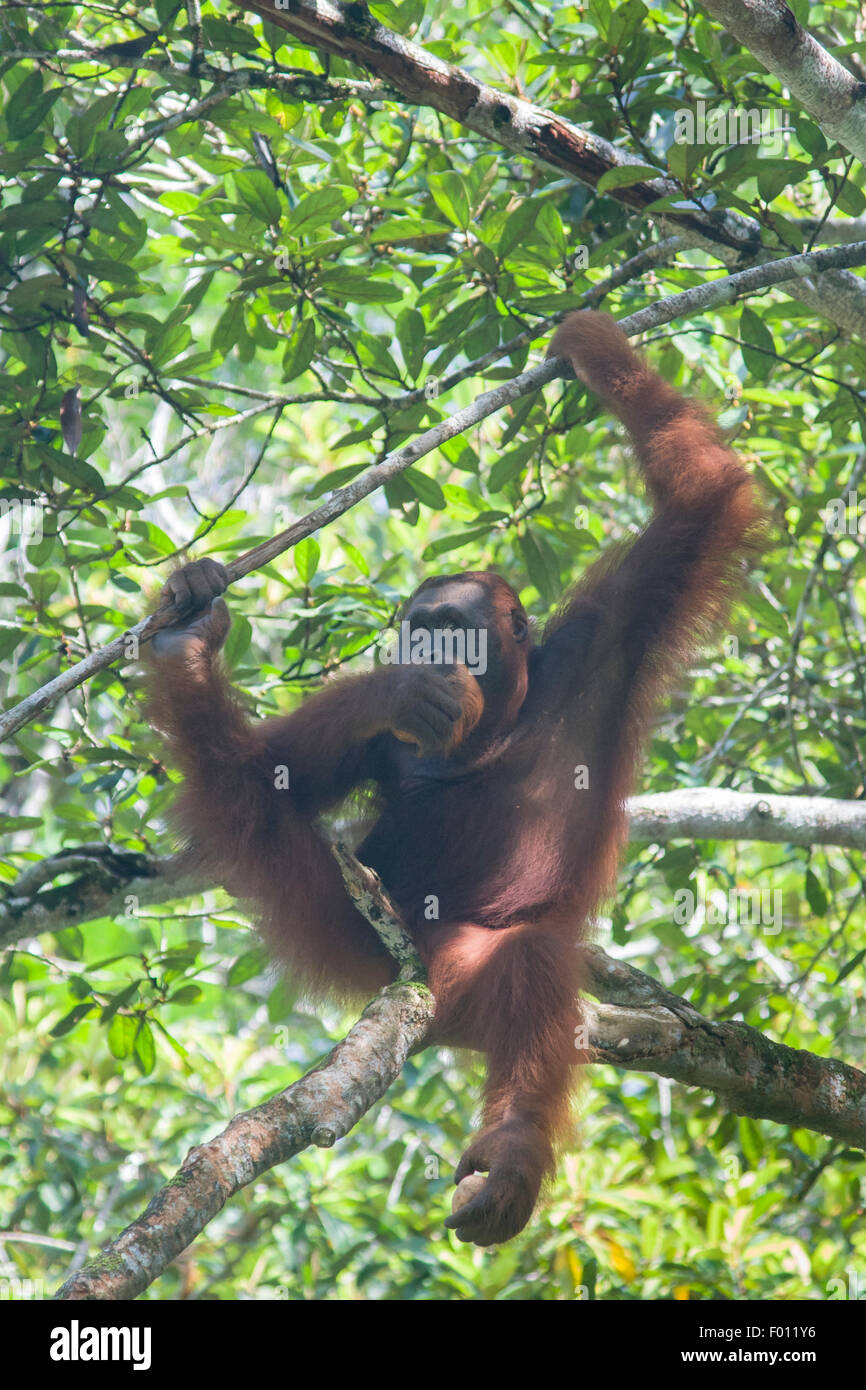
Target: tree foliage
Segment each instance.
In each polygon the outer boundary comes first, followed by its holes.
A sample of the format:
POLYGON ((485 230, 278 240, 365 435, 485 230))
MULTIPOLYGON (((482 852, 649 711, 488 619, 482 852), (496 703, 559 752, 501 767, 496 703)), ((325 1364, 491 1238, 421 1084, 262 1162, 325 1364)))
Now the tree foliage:
MULTIPOLYGON (((175 561, 189 553, 233 559, 399 444, 539 356, 550 319, 659 237, 653 222, 614 196, 629 180, 621 171, 595 190, 492 145, 426 106, 414 108, 339 59, 328 60, 250 12, 203 4, 200 37, 173 0, 135 7, 35 5, 2 10, 0 146, 0 532, 7 538, 0 594, 0 651, 11 703, 133 623, 175 561), (440 381, 539 324, 537 341, 475 369, 445 394, 440 381)), ((452 1246, 441 1228, 452 1167, 472 1118, 472 1095, 451 1058, 430 1051, 411 1061, 400 1084, 335 1151, 310 1153, 251 1187, 148 1295, 159 1298, 816 1298, 863 1260, 863 1157, 811 1134, 731 1117, 710 1097, 602 1068, 583 1089, 582 1149, 569 1158, 546 1211, 520 1240, 486 1256, 452 1246)), ((9 1240, 5 1273, 59 1282, 81 1242, 102 1241, 126 1224, 199 1136, 296 1077, 340 1035, 345 1019, 315 1016, 273 972, 230 900, 217 894, 25 941, 3 958, 0 1208, 8 1228, 69 1242, 61 1248, 9 1240)), ((767 549, 724 637, 683 680, 658 725, 643 785, 658 790, 697 784, 862 799, 866 724, 864 349, 783 286, 652 334, 646 349, 672 383, 709 404, 762 484, 770 529, 767 549)), ((541 621, 580 568, 647 516, 621 434, 575 385, 558 382, 451 443, 233 591, 229 661, 258 714, 286 710, 344 664, 363 665, 405 594, 426 574, 469 567, 501 570, 541 621)), ((678 184, 681 201, 751 218, 764 248, 779 256, 806 250, 864 212, 863 172, 699 6, 462 4, 431 7, 409 0, 372 6, 374 17, 488 82, 587 126, 678 184), (677 143, 677 112, 711 107, 768 110, 777 138, 756 143, 677 143)), ((713 1016, 742 1018, 788 1044, 863 1064, 863 867, 854 851, 684 842, 631 848, 602 938, 713 1016), (772 893, 781 910, 758 928, 729 910, 731 890, 772 893), (693 892, 697 913, 678 921, 677 893, 693 892)), ((134 662, 104 670, 2 751, 2 885, 62 847, 106 840, 120 851, 170 851, 166 818, 175 780, 144 721, 134 662)), ((618 317, 723 272, 708 252, 676 248, 604 299, 618 317)), ((855 38, 850 6, 807 7, 841 55, 855 38)))

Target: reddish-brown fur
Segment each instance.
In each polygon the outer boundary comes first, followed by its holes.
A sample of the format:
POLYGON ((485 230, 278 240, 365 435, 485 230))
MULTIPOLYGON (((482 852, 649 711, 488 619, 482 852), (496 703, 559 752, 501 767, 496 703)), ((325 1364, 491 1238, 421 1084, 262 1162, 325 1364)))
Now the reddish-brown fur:
POLYGON ((601 313, 570 315, 555 335, 549 354, 569 358, 576 373, 628 427, 655 504, 656 516, 641 537, 595 566, 567 596, 539 647, 513 639, 510 615, 521 609, 513 590, 494 574, 465 575, 483 586, 489 624, 501 658, 484 688, 484 715, 460 745, 424 763, 384 725, 395 678, 389 669, 333 682, 289 716, 253 725, 214 658, 227 622, 206 615, 154 664, 153 720, 169 734, 185 780, 177 814, 196 855, 233 892, 256 902, 266 938, 314 994, 361 999, 394 977, 394 966, 365 920, 354 909, 313 820, 363 782, 377 787, 380 815, 357 852, 380 873, 415 936, 436 998, 436 1039, 483 1050, 488 1060, 483 1127, 460 1162, 457 1179, 477 1169, 490 1173, 484 1190, 449 1220, 461 1238, 487 1245, 508 1238, 525 1225, 566 1124, 579 1018, 577 947, 584 921, 613 886, 624 829, 623 809, 649 716, 666 680, 721 615, 737 557, 745 553, 758 516, 750 479, 700 409, 684 400, 641 362, 614 321, 601 313), (275 790, 274 768, 289 768, 290 790, 275 790), (575 768, 588 768, 589 788, 575 789, 575 768))

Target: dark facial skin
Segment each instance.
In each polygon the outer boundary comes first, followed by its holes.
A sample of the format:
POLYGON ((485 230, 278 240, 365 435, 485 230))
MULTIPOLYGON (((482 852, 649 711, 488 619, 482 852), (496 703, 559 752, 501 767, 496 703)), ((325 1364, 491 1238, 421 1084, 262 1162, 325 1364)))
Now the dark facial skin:
POLYGON ((469 666, 486 696, 488 688, 502 689, 513 673, 515 655, 522 662, 530 644, 528 619, 516 599, 504 605, 495 603, 488 585, 471 576, 455 575, 426 582, 411 598, 402 616, 409 622, 413 633, 419 629, 449 629, 471 635, 472 639, 466 646, 471 661, 473 654, 480 664, 469 666))
POLYGON ((449 755, 483 716, 481 673, 487 670, 490 611, 482 585, 468 581, 457 580, 429 586, 412 597, 401 615, 396 659, 389 672, 392 692, 399 712, 391 727, 397 738, 413 745, 420 756, 449 755), (422 647, 418 640, 428 639, 422 647))

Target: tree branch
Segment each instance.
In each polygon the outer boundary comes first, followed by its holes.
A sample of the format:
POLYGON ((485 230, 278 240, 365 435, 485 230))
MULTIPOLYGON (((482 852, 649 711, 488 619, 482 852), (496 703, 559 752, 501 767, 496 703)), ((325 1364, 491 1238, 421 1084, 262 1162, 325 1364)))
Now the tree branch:
POLYGON ((782 81, 799 104, 814 117, 825 133, 851 151, 862 163, 866 162, 866 85, 859 81, 800 25, 784 0, 701 0, 701 7, 720 23, 765 67, 782 81))
POLYGON ((584 1006, 595 1061, 607 1062, 623 1070, 649 1072, 714 1092, 733 1113, 815 1131, 859 1148, 866 1148, 866 1074, 836 1059, 824 1058, 771 1041, 758 1030, 741 1022, 714 1022, 703 1017, 692 1006, 629 965, 614 960, 596 947, 584 948, 587 971, 585 988, 601 1002, 584 1006))
POLYGON ((817 797, 757 794, 711 787, 683 789, 632 798, 628 803, 631 839, 664 843, 676 839, 746 840, 779 843, 804 847, 819 845, 866 850, 866 802, 817 797))
MULTIPOLYGON (((103 845, 70 848, 39 861, 20 874, 5 902, 0 902, 0 947, 103 917, 136 916, 149 906, 187 898, 213 888, 213 882, 187 873, 182 858, 162 859, 136 853, 116 852, 103 845), (70 883, 53 886, 54 880, 72 873, 76 875, 70 883)), ((633 797, 628 803, 631 839, 663 844, 680 838, 769 842, 803 846, 822 845, 866 850, 866 801, 845 801, 827 798, 757 794, 714 788, 695 788, 633 797)), ((399 960, 400 954, 386 938, 386 945, 399 960)), ((366 916, 366 907, 354 898, 366 916)))
POLYGON ((421 1044, 433 1017, 433 999, 426 987, 416 982, 390 985, 368 1005, 358 1022, 322 1063, 297 1082, 255 1109, 236 1115, 222 1133, 190 1151, 176 1176, 155 1196, 143 1213, 95 1259, 70 1278, 55 1295, 60 1300, 134 1299, 194 1240, 232 1196, 266 1172, 310 1146, 329 1147, 346 1134, 387 1090, 399 1074, 410 1052, 421 1044))
MULTIPOLYGON (((556 377, 572 375, 570 364, 563 359, 548 359, 477 397, 473 403, 420 434, 343 487, 335 489, 325 502, 285 530, 242 555, 226 567, 231 583, 262 566, 355 506, 358 502, 452 438, 470 428, 499 409, 535 391, 556 377)), ((678 318, 724 305, 758 289, 805 277, 827 267, 866 265, 866 241, 844 246, 827 248, 758 265, 704 284, 652 304, 620 321, 620 325, 630 336, 658 327, 678 318)), ((120 658, 136 659, 139 645, 172 621, 171 609, 157 611, 102 648, 95 651, 0 715, 0 741, 5 740, 73 689, 120 658)))

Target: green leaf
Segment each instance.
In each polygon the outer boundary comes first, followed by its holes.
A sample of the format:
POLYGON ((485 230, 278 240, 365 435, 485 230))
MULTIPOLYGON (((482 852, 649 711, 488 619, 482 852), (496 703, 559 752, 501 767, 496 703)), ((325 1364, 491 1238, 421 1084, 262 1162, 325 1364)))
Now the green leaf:
POLYGON ((140 988, 140 981, 135 981, 113 996, 104 1007, 100 1018, 103 1024, 110 1022, 117 1014, 120 1009, 125 1007, 134 999, 140 988))
MULTIPOLYGON (((759 1167, 764 1151, 764 1143, 762 1131, 758 1125, 753 1119, 746 1117, 740 1117, 738 1127, 741 1146, 751 1168, 755 1169, 759 1167)), ((725 1208, 725 1218, 728 1212, 725 1208)))
POLYGON ((267 953, 262 948, 256 948, 242 954, 235 960, 228 973, 228 985, 237 986, 259 975, 267 967, 268 961, 267 953))
POLYGON ((806 152, 817 160, 825 157, 829 148, 826 140, 819 126, 813 121, 802 115, 798 115, 796 122, 796 135, 806 152))
POLYGON ((644 164, 615 167, 605 172, 599 180, 597 186, 597 192, 602 193, 651 179, 658 179, 664 177, 664 171, 644 164))
POLYGON ((443 224, 429 219, 402 217, 394 217, 377 224, 370 233, 370 240, 372 244, 392 242, 398 243, 435 236, 440 237, 450 235, 450 228, 443 224))
POLYGON ((544 599, 551 601, 557 597, 559 586, 559 572, 557 563, 548 542, 536 532, 527 529, 519 539, 520 549, 529 578, 544 599))
POLYGON ((282 361, 282 380, 291 380, 299 376, 307 369, 315 353, 317 340, 316 326, 314 318, 308 318, 296 328, 287 342, 282 361))
POLYGON ((749 608, 752 617, 766 628, 768 632, 787 640, 790 634, 790 628, 788 616, 784 611, 780 611, 761 593, 753 586, 749 596, 749 608))
POLYGON ((109 1050, 114 1057, 120 1060, 124 1060, 132 1056, 137 1030, 137 1020, 129 1015, 118 1014, 112 1019, 107 1036, 109 1050))
POLYGON ((463 181, 457 173, 451 170, 440 173, 428 174, 427 184, 437 206, 452 223, 463 230, 467 229, 470 223, 471 213, 469 198, 463 181))
POLYGON ((340 546, 350 560, 354 563, 357 568, 365 577, 369 577, 370 573, 370 568, 368 562, 359 548, 342 536, 340 538, 340 546))
POLYGON ((806 869, 804 888, 807 901, 812 912, 819 917, 823 917, 827 914, 828 901, 825 891, 812 869, 806 869))
POLYGON ((225 658, 230 667, 234 667, 249 649, 252 638, 252 625, 245 615, 234 614, 232 624, 224 649, 225 658))
POLYGON ((337 489, 353 479, 366 468, 367 464, 362 462, 335 469, 322 475, 309 490, 307 495, 311 499, 315 499, 324 494, 337 489))
POLYGON ((236 171, 232 176, 232 181, 239 197, 252 214, 268 225, 279 223, 282 209, 277 191, 270 179, 263 170, 249 169, 236 171))
POLYGON ((320 546, 313 536, 308 536, 297 543, 293 551, 294 561, 302 582, 307 585, 311 582, 317 570, 320 556, 320 546))
POLYGON ((181 1004, 186 1005, 195 1003, 201 998, 203 992, 200 986, 196 984, 189 984, 180 988, 169 997, 168 1002, 174 1004, 181 1004))
POLYGON ((217 323, 211 337, 211 347, 225 355, 230 352, 244 328, 243 314, 244 310, 243 300, 239 297, 230 301, 217 323))
POLYGON ((95 1010, 96 1006, 91 1001, 77 1004, 55 1024, 50 1033, 51 1037, 61 1037, 72 1031, 79 1021, 95 1010))
POLYGON ((749 371, 760 380, 766 379, 772 371, 775 363, 775 346, 772 334, 760 317, 748 307, 743 307, 740 317, 740 343, 744 360, 749 371))
POLYGON ((43 817, 27 816, 0 815, 0 832, 7 833, 40 828, 43 824, 43 817))
POLYGON ((186 324, 177 323, 171 327, 157 339, 150 351, 151 363, 154 367, 162 367, 179 357, 189 344, 192 338, 192 329, 186 324))
POLYGON ((240 52, 247 53, 253 52, 259 48, 258 36, 247 26, 241 23, 233 23, 226 19, 205 14, 201 19, 207 47, 222 51, 231 56, 240 52))
POLYGON ((321 273, 321 282, 324 289, 336 299, 357 303, 388 303, 401 300, 404 296, 404 288, 383 276, 371 274, 360 269, 339 268, 321 273))
MULTIPOLYGON (((117 105, 117 94, 113 90, 94 101, 84 109, 76 111, 66 123, 65 135, 70 147, 77 158, 82 159, 92 146, 99 124, 108 118, 117 105)), ((102 135, 104 139, 108 132, 103 128, 102 135)))
MULTIPOLYGON (((834 986, 842 981, 858 967, 866 958, 866 946, 853 956, 841 969, 833 982, 834 986)), ((862 1162, 862 1154, 859 1155, 862 1162)))
POLYGON ((529 441, 509 451, 497 460, 491 468, 487 480, 487 485, 490 492, 494 494, 502 490, 505 485, 520 476, 527 462, 532 456, 536 448, 535 441, 529 441))
POLYGON ((508 216, 499 238, 496 250, 499 258, 504 259, 517 244, 525 240, 538 214, 540 203, 539 199, 527 199, 512 211, 508 216))
POLYGON ((809 163, 787 159, 777 159, 773 160, 761 160, 758 176, 758 189, 761 196, 766 202, 771 202, 782 193, 784 189, 800 182, 809 175, 811 167, 809 163))
MULTIPOLYGON (((674 142, 667 149, 666 158, 671 174, 684 185, 688 184, 694 171, 699 168, 705 156, 706 150, 704 146, 695 142, 691 143, 680 143, 674 142)), ((655 209, 678 205, 681 200, 677 197, 666 197, 654 201, 650 206, 655 209)))
POLYGON ((338 187, 330 187, 315 191, 302 197, 297 206, 289 214, 286 225, 291 234, 297 236, 303 232, 305 237, 317 226, 339 219, 343 213, 355 200, 355 191, 338 187))
POLYGON ((11 629, 0 629, 0 660, 7 658, 24 639, 25 635, 21 630, 9 628, 11 629))
POLYGON ((435 510, 443 510, 446 506, 446 501, 439 483, 413 467, 403 475, 417 497, 426 506, 435 510))
POLYGON ((60 226, 69 215, 69 206, 58 200, 36 200, 29 202, 19 202, 0 209, 0 231, 9 231, 23 229, 33 230, 39 227, 60 226))
POLYGON ((426 547, 422 557, 425 561, 433 559, 452 550, 457 549, 481 539, 486 539, 490 533, 489 526, 470 528, 462 534, 445 536, 438 539, 426 547))
POLYGON ((6 106, 5 115, 7 129, 10 139, 15 140, 23 139, 34 131, 43 121, 63 90, 61 86, 53 87, 44 93, 41 73, 37 70, 28 74, 12 96, 6 106))
POLYGON ((422 367, 427 347, 425 322, 421 314, 416 308, 406 308, 399 315, 396 322, 397 337, 407 367, 412 377, 417 377, 422 367))
POLYGON ((866 208, 866 198, 863 191, 849 178, 840 189, 836 200, 840 211, 851 217, 860 217, 866 208))
POLYGON ((152 1029, 145 1019, 139 1019, 133 1047, 133 1055, 138 1066, 143 1075, 149 1075, 153 1071, 156 1060, 156 1052, 152 1029))

